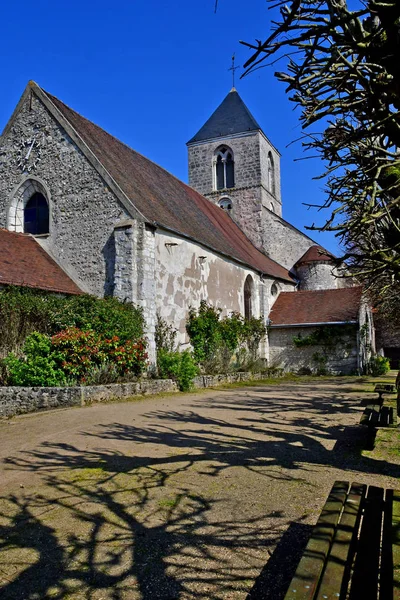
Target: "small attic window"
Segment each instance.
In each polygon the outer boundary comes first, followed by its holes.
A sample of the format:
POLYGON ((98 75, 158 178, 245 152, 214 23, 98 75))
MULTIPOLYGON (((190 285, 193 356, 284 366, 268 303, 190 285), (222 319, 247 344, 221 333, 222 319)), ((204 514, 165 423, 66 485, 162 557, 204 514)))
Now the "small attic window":
POLYGON ((222 146, 216 151, 215 170, 215 186, 217 190, 233 188, 234 186, 234 162, 232 149, 222 146))
POLYGON ((277 296, 278 292, 279 292, 279 288, 278 284, 274 282, 271 287, 271 294, 273 297, 277 296))
POLYGON ((221 209, 226 210, 231 210, 233 207, 231 199, 227 197, 225 197, 220 199, 218 204, 221 209))

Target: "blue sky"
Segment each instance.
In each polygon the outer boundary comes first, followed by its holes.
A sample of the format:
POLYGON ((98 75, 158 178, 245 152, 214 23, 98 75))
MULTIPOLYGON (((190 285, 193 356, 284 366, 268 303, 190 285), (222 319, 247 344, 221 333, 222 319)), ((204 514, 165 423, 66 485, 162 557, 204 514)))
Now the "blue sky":
MULTIPOLYGON (((4 127, 27 83, 31 79, 73 108, 181 179, 187 182, 187 152, 185 144, 203 124, 233 86, 230 68, 232 54, 236 52, 236 63, 241 66, 250 55, 249 51, 239 44, 239 40, 251 41, 266 38, 272 16, 265 0, 219 0, 218 11, 214 14, 214 0, 117 0, 112 1, 75 0, 57 2, 45 0, 11 2, 6 0, 0 6, 2 29, 0 44, 2 91, 0 98, 0 130, 4 127)), ((311 179, 323 168, 318 160, 294 161, 304 156, 300 144, 287 145, 301 134, 297 115, 285 94, 284 85, 275 80, 272 68, 265 68, 239 81, 242 68, 236 72, 237 89, 266 134, 281 153, 283 216, 300 229, 314 222, 322 223, 327 211, 306 210, 302 202, 317 204, 323 202, 322 183, 311 179)), ((333 234, 307 233, 331 251, 338 252, 337 242, 333 234)))

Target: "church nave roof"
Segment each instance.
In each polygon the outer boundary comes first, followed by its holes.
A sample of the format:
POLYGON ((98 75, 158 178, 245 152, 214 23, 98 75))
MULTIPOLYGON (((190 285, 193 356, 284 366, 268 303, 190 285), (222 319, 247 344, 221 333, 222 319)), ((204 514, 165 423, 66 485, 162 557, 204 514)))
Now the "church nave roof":
POLYGON ((67 106, 31 81, 30 87, 89 159, 94 155, 96 160, 91 162, 101 166, 116 184, 113 188, 134 218, 141 216, 146 222, 182 235, 230 258, 234 259, 259 272, 271 277, 293 282, 293 278, 286 269, 268 257, 255 247, 227 213, 161 167, 149 160, 67 106))

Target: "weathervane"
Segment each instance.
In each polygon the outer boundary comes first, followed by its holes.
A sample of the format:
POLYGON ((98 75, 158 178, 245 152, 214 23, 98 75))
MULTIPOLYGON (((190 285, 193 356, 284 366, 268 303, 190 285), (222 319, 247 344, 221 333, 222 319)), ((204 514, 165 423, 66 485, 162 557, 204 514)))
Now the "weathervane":
POLYGON ((232 59, 232 67, 227 70, 232 71, 232 75, 233 89, 235 86, 235 70, 239 69, 240 68, 239 66, 235 67, 235 54, 233 54, 232 59))

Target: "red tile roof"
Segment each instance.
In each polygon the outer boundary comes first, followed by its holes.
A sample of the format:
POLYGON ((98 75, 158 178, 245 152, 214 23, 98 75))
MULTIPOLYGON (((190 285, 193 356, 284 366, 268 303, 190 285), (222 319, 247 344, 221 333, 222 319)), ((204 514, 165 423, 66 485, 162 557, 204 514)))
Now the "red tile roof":
POLYGON ((68 107, 58 99, 39 88, 68 122, 107 171, 133 205, 145 218, 148 222, 186 236, 217 252, 233 258, 260 272, 279 279, 294 281, 286 269, 255 248, 238 226, 234 223, 227 213, 156 164, 150 161, 68 107))
POLYGON ((59 293, 72 294, 81 294, 82 292, 67 274, 61 268, 45 251, 31 235, 27 234, 11 232, 0 228, 0 284, 14 285, 31 287, 59 293))
POLYGON ((311 262, 315 262, 332 261, 335 257, 330 253, 326 250, 320 246, 315 245, 310 247, 306 252, 297 262, 295 266, 297 266, 311 262))
POLYGON ((362 287, 310 291, 288 292, 281 292, 274 305, 270 314, 271 325, 275 326, 342 322, 357 321, 360 305, 362 293, 362 287))

